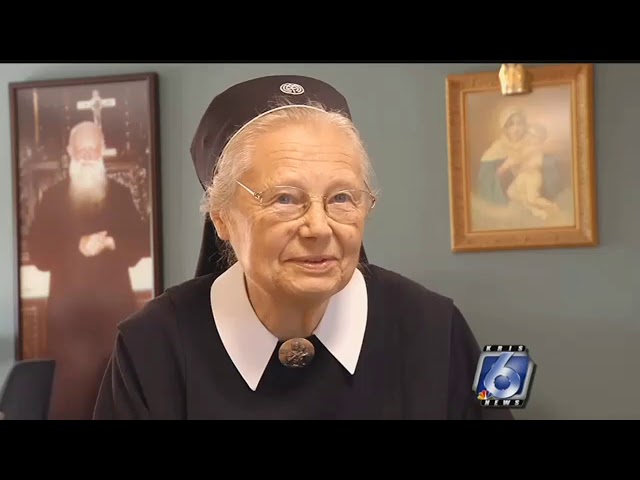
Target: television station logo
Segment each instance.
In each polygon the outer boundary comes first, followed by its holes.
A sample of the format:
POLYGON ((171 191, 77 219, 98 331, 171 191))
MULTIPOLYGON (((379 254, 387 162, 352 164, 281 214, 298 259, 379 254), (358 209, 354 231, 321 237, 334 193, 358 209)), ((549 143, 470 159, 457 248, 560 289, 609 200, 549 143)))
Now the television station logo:
POLYGON ((535 365, 524 345, 487 345, 483 349, 478 362, 474 382, 472 387, 481 405, 485 407, 516 408, 523 408, 529 395, 535 365))

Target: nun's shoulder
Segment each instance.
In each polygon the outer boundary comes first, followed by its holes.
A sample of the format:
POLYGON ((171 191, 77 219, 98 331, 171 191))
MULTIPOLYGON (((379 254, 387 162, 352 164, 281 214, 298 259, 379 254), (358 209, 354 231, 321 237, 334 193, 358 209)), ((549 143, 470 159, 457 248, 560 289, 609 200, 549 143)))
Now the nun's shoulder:
POLYGON ((401 335, 403 344, 409 354, 421 359, 430 351, 435 361, 441 362, 448 357, 454 370, 463 368, 469 374, 473 374, 480 351, 477 340, 467 320, 456 303, 454 299, 432 290, 415 281, 389 270, 372 265, 366 278, 368 286, 369 303, 374 318, 401 335))
POLYGON ((369 290, 369 294, 373 296, 373 301, 382 303, 391 306, 398 311, 409 311, 413 312, 424 311, 429 312, 431 316, 439 314, 444 315, 449 315, 455 307, 454 300, 446 295, 430 289, 418 282, 391 270, 370 263, 362 271, 369 290))
POLYGON ((165 337, 169 335, 176 335, 181 319, 192 318, 202 311, 203 306, 209 305, 209 291, 215 278, 213 274, 203 275, 167 288, 164 292, 150 300, 139 310, 120 323, 118 327, 119 333, 133 338, 149 339, 159 337, 165 337))

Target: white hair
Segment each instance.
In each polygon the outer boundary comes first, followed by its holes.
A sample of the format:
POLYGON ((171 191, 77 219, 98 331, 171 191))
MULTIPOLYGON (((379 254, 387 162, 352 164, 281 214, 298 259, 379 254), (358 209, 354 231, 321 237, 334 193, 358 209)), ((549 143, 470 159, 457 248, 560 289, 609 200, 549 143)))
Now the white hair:
POLYGON ((220 212, 229 206, 237 187, 236 181, 251 167, 256 140, 260 135, 283 125, 319 121, 328 123, 337 127, 346 134, 354 143, 361 156, 363 179, 368 188, 372 188, 374 174, 371 163, 360 134, 350 119, 340 112, 329 111, 321 104, 314 102, 302 106, 284 103, 279 104, 271 111, 253 120, 234 136, 223 151, 218 160, 210 182, 206 189, 201 206, 201 212, 206 215, 216 212, 220 212))

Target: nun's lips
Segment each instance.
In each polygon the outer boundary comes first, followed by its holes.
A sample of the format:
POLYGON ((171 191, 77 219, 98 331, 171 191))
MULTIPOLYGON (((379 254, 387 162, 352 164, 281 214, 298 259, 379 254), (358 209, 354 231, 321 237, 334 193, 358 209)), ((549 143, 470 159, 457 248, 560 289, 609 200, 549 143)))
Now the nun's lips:
POLYGON ((317 274, 324 274, 329 272, 337 265, 338 261, 335 257, 327 256, 306 256, 302 257, 296 257, 289 262, 308 273, 317 274))
POLYGON ((289 260, 289 261, 301 263, 319 263, 324 262, 337 261, 336 257, 328 255, 310 255, 306 256, 295 257, 289 260))

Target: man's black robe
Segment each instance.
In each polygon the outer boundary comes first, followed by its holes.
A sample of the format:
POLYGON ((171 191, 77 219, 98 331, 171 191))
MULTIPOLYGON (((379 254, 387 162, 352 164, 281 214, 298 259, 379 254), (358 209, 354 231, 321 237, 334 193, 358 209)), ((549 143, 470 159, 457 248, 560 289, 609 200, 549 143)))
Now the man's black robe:
POLYGON ((71 418, 76 419, 91 418, 99 385, 113 345, 117 324, 136 310, 136 301, 129 275, 129 267, 135 266, 142 257, 149 255, 149 233, 134 204, 130 191, 115 181, 109 180, 105 199, 99 208, 74 209, 69 194, 69 180, 64 180, 47 190, 39 203, 29 233, 27 247, 31 263, 41 271, 50 272, 50 287, 46 313, 46 330, 48 355, 57 361, 51 412, 51 419, 71 418), (82 236, 104 231, 115 240, 115 250, 106 250, 94 257, 86 257, 79 251, 79 243, 82 236))
POLYGON ((480 349, 461 313, 451 300, 397 274, 373 265, 366 265, 363 272, 368 291, 368 319, 361 353, 354 376, 347 372, 314 335, 310 339, 317 351, 313 361, 304 368, 292 369, 282 366, 278 359, 278 342, 256 391, 249 388, 230 359, 216 328, 210 302, 210 288, 217 274, 204 275, 169 289, 119 326, 119 332, 95 410, 94 419, 512 419, 510 412, 480 407, 472 388, 480 349))

